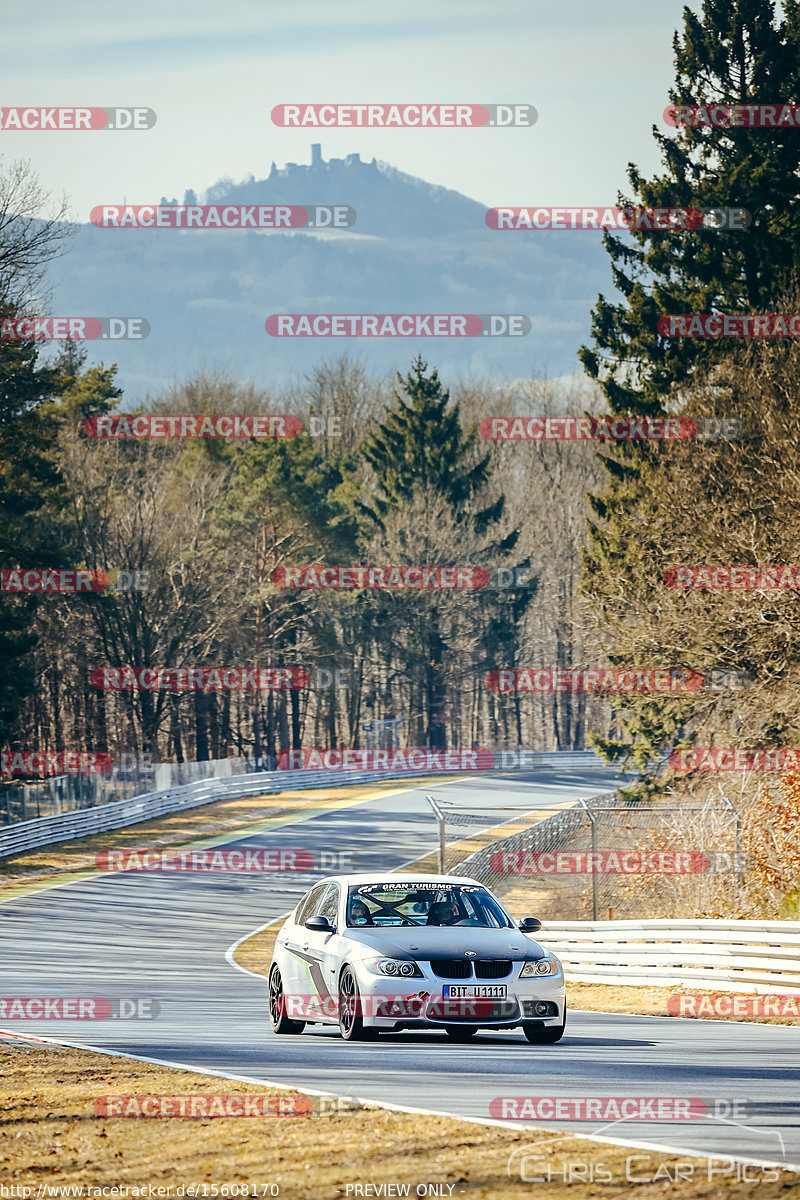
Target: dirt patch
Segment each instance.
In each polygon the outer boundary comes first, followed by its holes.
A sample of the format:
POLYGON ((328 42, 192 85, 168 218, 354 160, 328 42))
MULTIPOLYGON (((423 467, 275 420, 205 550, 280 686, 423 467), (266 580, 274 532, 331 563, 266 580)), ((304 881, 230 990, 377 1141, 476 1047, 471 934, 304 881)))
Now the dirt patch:
POLYGON ((0 1041, 0 1186, 33 1189, 24 1200, 67 1198, 69 1188, 82 1187, 84 1200, 96 1200, 90 1189, 118 1186, 120 1197, 147 1196, 147 1187, 163 1188, 162 1197, 199 1196, 231 1196, 231 1184, 252 1197, 278 1195, 284 1200, 325 1200, 382 1194, 365 1186, 394 1185, 396 1196, 406 1184, 412 1197, 422 1185, 437 1185, 440 1190, 430 1194, 481 1200, 531 1200, 532 1189, 551 1200, 618 1194, 626 1189, 647 1200, 668 1194, 676 1200, 696 1200, 721 1194, 733 1200, 754 1196, 762 1200, 797 1194, 800 1175, 750 1168, 750 1182, 737 1182, 737 1168, 706 1160, 598 1144, 533 1128, 529 1132, 477 1125, 450 1118, 391 1112, 378 1108, 292 1117, 108 1117, 95 1115, 95 1102, 104 1096, 234 1097, 259 1095, 265 1109, 298 1111, 303 1105, 293 1093, 70 1048, 0 1041), (553 1182, 533 1184, 529 1177, 550 1172, 553 1182), (564 1184, 564 1169, 577 1174, 571 1185, 564 1184), (587 1187, 587 1174, 603 1183, 587 1187), (669 1184, 681 1171, 684 1179, 669 1184))

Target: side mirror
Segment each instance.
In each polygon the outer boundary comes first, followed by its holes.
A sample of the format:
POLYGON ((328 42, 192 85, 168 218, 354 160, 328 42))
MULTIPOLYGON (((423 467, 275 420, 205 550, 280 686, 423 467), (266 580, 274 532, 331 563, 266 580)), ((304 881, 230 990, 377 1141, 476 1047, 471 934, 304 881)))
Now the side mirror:
POLYGON ((324 916, 319 915, 309 917, 304 923, 304 927, 309 930, 314 931, 330 932, 331 933, 335 931, 328 918, 324 916))
POLYGON ((521 920, 518 925, 519 930, 525 933, 534 933, 541 929, 542 925, 541 921, 539 919, 532 917, 526 917, 521 920))

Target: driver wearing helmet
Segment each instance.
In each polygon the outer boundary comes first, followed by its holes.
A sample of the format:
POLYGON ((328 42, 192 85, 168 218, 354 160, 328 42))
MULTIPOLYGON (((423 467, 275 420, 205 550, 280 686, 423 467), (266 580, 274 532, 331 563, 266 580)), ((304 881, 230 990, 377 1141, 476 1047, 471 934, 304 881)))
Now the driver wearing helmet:
POLYGON ((354 925, 362 925, 360 924, 375 925, 369 909, 365 902, 357 897, 350 901, 349 916, 349 924, 354 925))
POLYGON ((448 925, 455 925, 460 919, 461 915, 457 904, 454 899, 450 898, 436 903, 432 905, 428 917, 427 924, 448 925))

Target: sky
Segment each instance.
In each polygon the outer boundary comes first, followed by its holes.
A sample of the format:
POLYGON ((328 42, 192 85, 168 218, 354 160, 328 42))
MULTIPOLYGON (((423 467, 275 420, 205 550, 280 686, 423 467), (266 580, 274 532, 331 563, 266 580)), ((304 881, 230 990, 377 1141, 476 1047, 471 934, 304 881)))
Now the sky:
POLYGON ((186 187, 201 191, 219 179, 267 175, 271 162, 310 162, 310 143, 320 140, 324 158, 358 152, 491 205, 593 205, 613 203, 630 160, 650 174, 660 166, 650 127, 660 125, 673 75, 672 36, 682 22, 683 2, 659 0, 406 0, 401 6, 365 0, 304 0, 288 5, 269 0, 141 0, 129 8, 95 0, 39 0, 34 9, 6 5, 0 35, 0 106, 140 106, 155 109, 158 123, 151 131, 0 131, 0 153, 6 160, 27 158, 49 192, 69 197, 72 219, 83 222, 96 204, 157 202, 162 195, 182 199, 186 187), (278 103, 528 103, 539 111, 533 128, 284 130, 271 124, 270 111, 278 103))

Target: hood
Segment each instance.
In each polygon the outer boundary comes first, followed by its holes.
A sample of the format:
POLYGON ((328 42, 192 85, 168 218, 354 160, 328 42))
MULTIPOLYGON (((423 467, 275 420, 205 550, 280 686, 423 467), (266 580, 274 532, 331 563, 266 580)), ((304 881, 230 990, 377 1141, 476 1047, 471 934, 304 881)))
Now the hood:
POLYGON ((351 941, 362 944, 365 949, 387 957, 408 957, 422 960, 466 957, 466 951, 472 951, 479 959, 509 959, 513 961, 523 961, 545 957, 547 953, 539 943, 515 929, 492 929, 469 927, 409 926, 395 926, 378 928, 368 926, 348 928, 345 934, 351 941))

